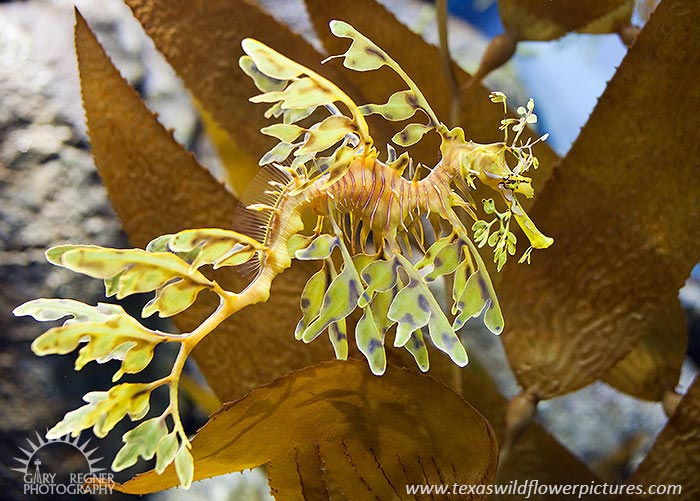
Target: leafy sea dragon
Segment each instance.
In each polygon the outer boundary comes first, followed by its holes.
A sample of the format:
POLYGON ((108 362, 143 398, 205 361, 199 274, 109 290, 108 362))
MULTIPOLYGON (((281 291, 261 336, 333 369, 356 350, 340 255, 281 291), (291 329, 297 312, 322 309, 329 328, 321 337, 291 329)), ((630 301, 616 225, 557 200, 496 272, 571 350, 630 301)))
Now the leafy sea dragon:
MULTIPOLYGON (((196 345, 226 319, 248 305, 268 300, 273 279, 291 265, 292 259, 320 261, 320 270, 309 279, 301 296, 302 317, 294 335, 307 344, 327 331, 338 360, 348 358, 347 317, 358 308, 362 313, 355 327, 355 343, 376 376, 386 369, 385 341, 388 330, 396 323, 393 346, 408 349, 422 371, 429 370, 426 337, 459 366, 467 365, 467 353, 456 332, 471 318, 482 315, 485 326, 498 335, 505 324, 491 278, 476 247, 491 246, 498 271, 516 250, 516 236, 509 230, 513 218, 531 243, 519 261, 529 261, 531 250, 549 247, 554 241, 537 230, 515 195, 534 196, 530 178, 522 175, 538 165, 531 148, 536 142, 519 140, 526 125, 536 121, 533 101, 518 109, 518 118, 503 118, 504 141, 487 145, 467 141, 461 127, 450 129, 440 121, 415 83, 387 53, 344 21, 330 22, 332 34, 353 41, 342 57, 345 68, 364 72, 389 66, 409 87, 391 95, 386 103, 359 106, 334 83, 255 40, 244 39, 240 66, 262 93, 250 101, 272 105, 264 115, 281 120, 260 130, 280 142, 262 157, 254 192, 236 216, 236 229, 191 229, 156 238, 144 249, 113 249, 87 245, 61 245, 45 252, 49 262, 105 281, 107 295, 120 299, 133 293, 156 292, 152 300, 143 308, 142 316, 170 317, 189 308, 204 289, 219 295, 219 307, 193 331, 177 335, 148 329, 116 304, 89 305, 69 299, 36 299, 15 308, 15 315, 30 315, 43 322, 68 318, 62 326, 49 329, 31 344, 36 355, 67 354, 82 345, 74 367, 79 370, 90 361, 121 360, 121 366, 112 379, 116 383, 124 373, 139 373, 150 363, 158 343, 180 343, 179 353, 170 374, 150 383, 120 383, 105 391, 87 393, 86 405, 68 413, 47 435, 57 437, 91 428, 101 438, 128 414, 136 422, 147 414, 151 392, 162 385, 169 388, 170 404, 160 416, 144 421, 123 436, 124 445, 111 465, 115 472, 156 455, 156 469, 160 474, 173 461, 182 486, 190 486, 194 465, 178 410, 178 385, 185 360, 196 345), (406 151, 400 155, 389 145, 386 160, 380 160, 365 117, 374 113, 393 121, 413 120, 391 140, 400 147, 410 147, 432 130, 439 135, 441 159, 432 169, 414 164, 406 151), (242 266, 255 273, 248 286, 240 292, 228 291, 202 273, 202 267, 242 266), (496 191, 504 207, 500 213, 493 199, 483 200, 483 211, 494 219, 480 220, 471 193, 477 180, 496 191), (430 289, 430 283, 449 275, 452 285, 451 322, 430 289), (311 234, 304 234, 303 213, 316 214, 317 223, 311 234), (471 237, 457 210, 473 220, 471 237), (307 124, 322 113, 325 117, 312 125, 307 124)), ((494 91, 490 99, 507 110, 505 95, 494 91)))

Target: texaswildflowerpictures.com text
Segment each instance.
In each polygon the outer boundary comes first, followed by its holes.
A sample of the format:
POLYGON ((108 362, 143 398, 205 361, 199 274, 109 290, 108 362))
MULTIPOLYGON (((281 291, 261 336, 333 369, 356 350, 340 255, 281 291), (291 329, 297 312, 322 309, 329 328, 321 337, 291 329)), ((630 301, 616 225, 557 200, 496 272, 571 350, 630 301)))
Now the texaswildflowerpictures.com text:
POLYGON ((514 480, 506 484, 497 485, 491 484, 410 484, 406 485, 406 494, 413 495, 419 494, 464 495, 476 494, 481 495, 519 495, 526 499, 533 495, 556 495, 575 496, 579 498, 590 495, 615 495, 619 494, 636 495, 680 495, 682 491, 682 485, 652 485, 646 486, 634 484, 625 485, 593 482, 586 484, 542 484, 537 480, 526 480, 522 481, 514 480))

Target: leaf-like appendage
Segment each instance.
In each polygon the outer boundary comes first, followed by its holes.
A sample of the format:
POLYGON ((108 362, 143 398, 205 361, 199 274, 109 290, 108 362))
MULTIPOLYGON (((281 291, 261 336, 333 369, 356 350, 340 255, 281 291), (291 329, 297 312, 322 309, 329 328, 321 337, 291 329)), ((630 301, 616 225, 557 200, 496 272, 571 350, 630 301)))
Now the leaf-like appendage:
POLYGON ((490 277, 485 265, 472 242, 467 239, 460 239, 466 246, 469 252, 464 254, 464 259, 457 268, 453 290, 453 298, 455 302, 453 308, 453 313, 459 313, 453 324, 453 328, 456 332, 465 324, 468 319, 479 315, 486 305, 486 312, 484 316, 484 324, 491 332, 498 335, 503 331, 504 321, 499 302, 490 277))
POLYGON ((420 270, 430 265, 434 264, 434 260, 440 251, 441 251, 448 246, 451 245, 454 240, 453 234, 448 236, 438 239, 428 248, 421 259, 415 264, 415 269, 420 270))
POLYGON ((399 132, 392 137, 393 142, 400 146, 406 147, 411 146, 418 142, 425 134, 434 128, 433 126, 416 123, 412 123, 407 125, 404 129, 399 132))
POLYGON ((371 302, 376 292, 387 292, 394 288, 397 282, 398 274, 398 261, 395 259, 378 260, 371 263, 362 269, 361 276, 367 287, 358 300, 358 306, 363 308, 371 302))
POLYGON ((196 269, 203 265, 212 264, 214 269, 226 266, 237 266, 246 262, 253 257, 255 252, 262 249, 263 245, 251 238, 235 231, 213 228, 191 229, 182 231, 170 237, 167 244, 169 249, 176 253, 196 253, 191 263, 191 267, 196 269))
POLYGON ((246 39, 241 43, 247 55, 242 57, 240 62, 241 66, 254 80, 259 88, 272 88, 270 81, 276 90, 267 91, 250 99, 254 103, 273 103, 272 107, 266 112, 266 116, 284 117, 284 123, 271 125, 260 130, 264 133, 280 139, 286 145, 275 147, 260 160, 262 165, 280 155, 286 158, 297 147, 293 168, 306 163, 313 158, 315 154, 332 146, 349 134, 353 134, 360 138, 360 143, 371 143, 367 125, 357 105, 336 85, 309 69, 289 59, 256 40, 246 39), (310 115, 321 106, 327 107, 333 116, 327 118, 323 121, 307 128, 298 127, 294 123, 310 115), (342 102, 350 111, 352 118, 341 115, 339 110, 334 106, 335 102, 342 102), (305 136, 302 144, 291 144, 304 132, 305 136), (271 81, 261 80, 261 74, 271 81))
MULTIPOLYGON (((106 303, 100 303, 96 306, 92 306, 75 300, 67 299, 36 299, 23 304, 13 310, 14 316, 32 316, 35 320, 42 321, 53 321, 61 319, 67 316, 72 317, 66 321, 64 325, 68 325, 79 322, 104 322, 114 315, 125 314, 122 308, 117 305, 106 303)), ((56 352, 61 354, 71 352, 73 348, 65 352, 56 352)))
POLYGON ((394 346, 401 347, 405 345, 410 338, 412 333, 427 325, 431 314, 431 306, 428 302, 421 287, 419 287, 419 279, 412 277, 408 284, 397 293, 387 313, 388 318, 398 323, 394 346))
MULTIPOLYGON (((375 70, 385 65, 394 70, 404 81, 408 86, 410 90, 403 93, 394 93, 387 104, 379 108, 392 114, 389 110, 394 109, 400 114, 408 113, 406 106, 415 109, 421 109, 430 119, 429 130, 440 122, 419 88, 398 63, 394 60, 382 49, 345 21, 332 20, 329 24, 332 33, 337 37, 348 38, 352 40, 350 48, 343 54, 335 57, 343 57, 343 66, 358 71, 366 71, 375 70)), ((375 105, 367 105, 371 108, 363 107, 364 112, 373 113, 378 112, 375 105)), ((395 119, 386 117, 390 120, 395 119)), ((414 143, 418 141, 422 135, 414 143)))
POLYGON ((300 303, 303 316, 297 325, 295 332, 296 339, 301 339, 303 332, 309 324, 319 316, 325 291, 328 287, 328 273, 324 267, 312 276, 306 284, 302 293, 300 303))
MULTIPOLYGON (((403 301, 407 304, 395 307, 394 318, 399 317, 400 314, 410 313, 408 302, 413 304, 413 316, 420 310, 424 312, 430 312, 428 323, 430 337, 436 347, 448 354, 453 361, 460 366, 465 366, 468 361, 466 351, 455 331, 449 323, 439 304, 428 287, 428 285, 420 275, 413 264, 404 257, 398 253, 397 257, 409 277, 409 283, 400 293, 408 288, 409 292, 404 294, 403 301)), ((408 325, 402 330, 402 336, 400 340, 397 333, 397 342, 404 342, 409 330, 415 331, 408 317, 404 317, 408 325)), ((422 320, 426 315, 421 314, 416 317, 422 320)), ((397 295, 392 306, 396 303, 397 295)))
POLYGON ((481 277, 479 271, 473 271, 468 277, 462 288, 455 292, 460 295, 455 297, 454 308, 457 314, 453 326, 456 330, 460 329, 470 318, 478 317, 483 310, 485 305, 490 303, 490 297, 484 297, 485 289, 480 281, 481 277))
POLYGON ((185 445, 181 445, 176 454, 174 460, 176 472, 181 486, 186 489, 190 488, 194 475, 194 460, 189 450, 185 445))
POLYGON ((249 56, 242 56, 239 60, 239 65, 246 75, 247 75, 251 78, 258 89, 263 92, 281 91, 287 84, 287 79, 278 79, 270 77, 258 69, 253 59, 249 56))
POLYGON ((299 146, 298 144, 283 142, 279 142, 270 150, 262 156, 259 162, 259 166, 267 165, 271 163, 282 163, 287 159, 295 148, 299 146))
POLYGON ((352 120, 344 116, 330 116, 325 119, 316 127, 306 130, 307 135, 305 140, 301 147, 295 152, 295 156, 306 155, 304 154, 315 153, 323 151, 337 143, 347 135, 355 132, 352 120))
POLYGON ((123 470, 135 464, 138 460, 139 456, 146 460, 152 459, 156 453, 160 441, 165 438, 168 430, 164 419, 160 417, 156 417, 143 422, 123 435, 123 441, 125 445, 119 450, 110 468, 116 472, 123 470))
POLYGON ((323 234, 317 237, 305 248, 297 250, 295 254, 295 258, 302 260, 320 260, 328 258, 339 244, 339 237, 323 234))
MULTIPOLYGON (((503 330, 503 318, 498 300, 486 267, 471 242, 463 238, 455 238, 453 234, 436 241, 426 252, 424 256, 414 267, 419 270, 432 265, 432 270, 422 278, 428 283, 443 275, 452 274, 454 278, 452 294, 453 301, 452 312, 456 317, 452 325, 452 331, 459 331, 470 318, 478 317, 486 307, 484 322, 491 332, 498 334, 503 330)), ((452 334, 443 327, 441 329, 450 339, 452 334)), ((406 340, 407 334, 400 338, 402 342, 406 340)))
POLYGON ((313 340, 331 324, 339 321, 347 317, 356 308, 358 299, 361 292, 361 283, 357 272, 351 260, 345 260, 343 269, 331 282, 324 295, 321 310, 318 318, 311 322, 302 333, 301 338, 304 342, 309 342, 313 340))
POLYGON ((479 314, 486 308, 485 324, 496 333, 501 331, 503 322, 498 303, 485 267, 478 256, 472 257, 469 250, 475 251, 454 234, 440 239, 431 246, 416 266, 399 254, 385 261, 375 256, 361 254, 352 259, 340 237, 322 234, 309 243, 307 238, 296 238, 293 246, 297 258, 325 260, 330 257, 335 247, 340 249, 344 262, 343 272, 338 275, 321 270, 310 279, 303 292, 301 302, 303 317, 296 326, 295 337, 309 343, 327 328, 336 353, 346 355, 345 319, 357 306, 365 311, 356 329, 357 346, 367 359, 373 372, 378 375, 383 372, 386 359, 384 351, 384 335, 393 324, 398 323, 394 346, 404 347, 413 355, 422 371, 428 369, 428 356, 421 330, 425 328, 436 347, 449 355, 456 364, 463 366, 468 362, 466 351, 455 332, 467 319, 479 314), (427 284, 442 275, 455 273, 453 313, 459 314, 454 326, 450 324, 427 284), (405 269, 409 279, 407 284, 399 277, 398 267, 405 269), (434 269, 423 278, 417 270, 431 265, 434 269))
POLYGON ((345 360, 347 359, 349 347, 348 348, 347 329, 347 324, 346 319, 343 319, 330 325, 328 331, 329 338, 333 347, 336 359, 341 360, 345 360))
MULTIPOLYGON (((69 316, 62 326, 51 329, 40 336, 32 343, 32 349, 37 355, 66 354, 76 349, 82 343, 86 343, 80 350, 74 369, 79 370, 90 361, 102 363, 111 359, 121 360, 121 366, 114 376, 112 381, 116 381, 125 373, 139 373, 152 361, 154 349, 161 342, 179 340, 178 336, 150 331, 130 316, 118 305, 100 303, 95 307, 71 300, 59 299, 38 299, 24 304, 14 310, 16 316, 31 315, 37 320, 52 321, 69 316)), ((63 419, 50 430, 47 437, 54 438, 70 433, 75 436, 83 430, 92 427, 97 437, 105 437, 127 413, 133 421, 141 420, 149 411, 150 394, 157 387, 169 383, 177 389, 178 372, 151 383, 125 383, 114 386, 108 392, 92 392, 85 395, 84 399, 88 404, 66 414, 63 419)), ((146 421, 125 434, 123 438, 125 444, 116 457, 112 466, 116 472, 135 464, 139 456, 149 459, 162 450, 157 460, 159 467, 163 469, 176 458, 172 449, 177 446, 177 431, 178 425, 183 441, 181 447, 187 449, 186 436, 182 431, 179 416, 170 407, 159 417, 146 421), (168 414, 172 414, 176 430, 166 437, 168 431, 165 419, 168 414), (164 445, 159 447, 160 440, 165 440, 164 445)), ((192 468, 178 468, 182 486, 188 486, 192 478, 192 468)), ((181 281, 168 284, 157 292, 165 295, 181 281)), ((174 293, 175 301, 179 301, 190 292, 186 290, 181 293, 174 293)))
POLYGON ((427 372, 429 369, 429 358, 426 345, 425 344, 422 330, 417 330, 411 334, 409 341, 404 345, 406 350, 410 352, 419 368, 423 372, 427 372))
POLYGON ((424 277, 427 282, 431 282, 444 275, 448 275, 455 272, 459 264, 462 253, 461 248, 462 244, 458 241, 450 245, 443 247, 434 257, 432 261, 433 269, 424 277))
POLYGON ((379 114, 387 120, 395 121, 399 121, 407 119, 413 116, 420 108, 415 94, 410 90, 403 90, 395 93, 391 95, 387 103, 381 105, 375 104, 368 104, 360 107, 363 114, 367 115, 374 114, 379 114))
POLYGON ((282 112, 283 122, 288 124, 292 124, 300 121, 310 116, 316 109, 316 107, 311 107, 304 109, 305 108, 293 109, 283 109, 282 112))
POLYGON ((294 124, 273 124, 260 130, 262 133, 276 138, 285 143, 290 143, 299 137, 304 131, 304 129, 294 124))
MULTIPOLYGON (((256 40, 248 39, 244 39, 241 44, 244 51, 252 60, 256 68, 263 74, 269 77, 282 81, 288 81, 302 75, 307 69, 301 65, 289 59, 256 40)), ((250 65, 246 61, 245 66, 250 65)))
POLYGON ((436 347, 442 351, 448 354, 454 363, 461 367, 467 366, 468 360, 468 356, 464 347, 451 324, 442 310, 435 300, 434 309, 429 321, 428 328, 431 340, 436 347))
POLYGON ((166 467, 173 462, 178 451, 178 441, 176 432, 171 432, 164 436, 158 443, 156 451, 156 461, 155 470, 158 474, 162 474, 166 467))
POLYGON ((178 279, 169 283, 156 291, 155 297, 148 302, 142 310, 141 316, 145 318, 157 313, 162 318, 167 318, 182 312, 191 306, 196 300, 199 293, 207 287, 203 286, 194 286, 186 280, 178 279))
POLYGON ((250 101, 256 103, 278 103, 281 110, 313 110, 320 106, 329 105, 335 101, 335 97, 329 89, 319 86, 311 77, 305 77, 292 81, 284 90, 269 92, 252 97, 250 101))
POLYGON ((179 278, 186 279, 195 285, 210 287, 214 285, 205 276, 190 267, 189 264, 174 254, 161 252, 153 253, 138 249, 113 249, 88 245, 65 245, 51 248, 45 253, 49 262, 92 277, 106 280, 106 287, 109 295, 115 295, 119 299, 132 294, 153 291, 163 286, 170 281, 179 278))
POLYGON ((113 387, 108 391, 90 392, 83 397, 88 404, 73 411, 68 412, 61 421, 47 432, 47 438, 58 438, 70 433, 74 438, 84 429, 92 428, 96 436, 100 438, 105 437, 112 428, 128 414, 132 420, 138 420, 143 418, 149 410, 149 401, 151 392, 153 388, 152 384, 138 383, 123 383, 113 387))
POLYGON ((386 367, 386 357, 384 345, 384 339, 375 322, 374 317, 370 308, 366 308, 363 315, 358 322, 356 326, 355 335, 357 346, 360 351, 366 358, 373 373, 378 376, 384 374, 386 367))
POLYGON ((402 120, 412 117, 419 108, 431 119, 427 125, 416 123, 408 124, 404 129, 393 136, 392 141, 401 146, 408 147, 418 142, 426 133, 435 128, 439 121, 422 93, 414 82, 405 72, 400 65, 378 46, 346 22, 333 20, 330 24, 331 31, 336 37, 348 38, 352 40, 351 45, 345 53, 338 57, 343 57, 343 66, 358 71, 366 71, 375 70, 385 65, 393 69, 409 86, 409 90, 394 93, 384 105, 369 104, 359 108, 363 114, 370 114, 377 113, 389 120, 402 120))
POLYGON ((359 32, 348 23, 341 21, 331 21, 330 26, 331 31, 336 37, 348 38, 352 40, 350 48, 340 57, 344 57, 343 65, 347 68, 357 71, 369 71, 378 69, 387 64, 389 59, 387 54, 373 42, 359 32))
POLYGON ((534 249, 544 249, 549 247, 553 244, 554 239, 543 234, 535 225, 520 204, 514 203, 511 208, 514 218, 527 237, 534 249))
POLYGON ((125 373, 138 373, 150 363, 155 346, 166 338, 146 328, 128 314, 118 305, 100 303, 95 307, 77 301, 64 299, 37 299, 26 303, 16 308, 13 313, 18 316, 29 315, 40 321, 51 321, 70 316, 62 326, 53 328, 39 336, 32 344, 32 351, 39 356, 54 354, 66 354, 76 350, 81 343, 86 343, 80 350, 79 355, 75 363, 75 369, 80 371, 88 362, 95 361, 102 363, 111 359, 121 360, 121 367, 112 378, 115 382, 125 373))

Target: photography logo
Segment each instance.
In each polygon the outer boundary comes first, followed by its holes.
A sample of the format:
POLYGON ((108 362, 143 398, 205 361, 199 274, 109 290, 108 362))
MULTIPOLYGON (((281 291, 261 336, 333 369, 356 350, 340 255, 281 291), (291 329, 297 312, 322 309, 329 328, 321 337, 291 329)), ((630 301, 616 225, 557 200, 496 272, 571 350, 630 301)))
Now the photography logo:
POLYGON ((68 435, 54 439, 46 439, 36 432, 37 443, 33 443, 28 437, 29 449, 19 448, 25 456, 21 458, 17 457, 13 458, 23 466, 11 469, 22 474, 24 485, 24 494, 46 495, 111 494, 114 485, 113 474, 98 466, 101 457, 96 458, 92 457, 98 448, 87 450, 90 438, 80 444, 80 435, 72 439, 68 435), (41 458, 50 453, 50 445, 64 444, 71 447, 82 455, 88 471, 79 473, 73 472, 59 477, 58 473, 48 471, 41 458))

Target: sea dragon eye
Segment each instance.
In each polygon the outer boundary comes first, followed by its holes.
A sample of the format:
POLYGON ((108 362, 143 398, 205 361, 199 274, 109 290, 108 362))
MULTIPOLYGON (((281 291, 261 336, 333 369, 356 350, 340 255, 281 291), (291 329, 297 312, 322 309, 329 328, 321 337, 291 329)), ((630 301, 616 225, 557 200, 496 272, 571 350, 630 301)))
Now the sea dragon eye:
MULTIPOLYGON (((485 326, 498 335, 505 326, 489 273, 476 247, 492 246, 498 271, 516 250, 516 237, 509 227, 514 218, 531 244, 519 261, 529 261, 532 250, 549 247, 554 241, 537 230, 515 195, 533 196, 530 179, 523 174, 538 165, 531 149, 538 140, 519 141, 525 125, 536 122, 533 100, 517 110, 519 117, 502 119, 503 142, 482 145, 466 140, 462 128, 449 129, 440 121, 415 83, 388 54, 345 22, 333 21, 329 27, 336 36, 352 40, 349 48, 341 57, 346 68, 367 72, 387 65, 403 79, 407 88, 390 95, 386 103, 358 105, 332 82, 253 39, 244 39, 240 66, 261 92, 250 101, 269 105, 265 116, 279 121, 260 131, 280 141, 260 159, 261 171, 243 198, 234 230, 207 228, 186 230, 154 239, 145 249, 112 249, 89 245, 64 245, 47 250, 47 259, 52 263, 105 281, 107 295, 121 298, 135 293, 156 292, 141 314, 170 317, 190 308, 202 290, 217 294, 220 306, 193 331, 176 335, 148 329, 115 304, 87 305, 74 300, 38 299, 20 306, 13 312, 47 322, 68 317, 64 324, 42 334, 31 346, 35 354, 69 353, 82 345, 76 366, 78 370, 89 362, 116 359, 122 363, 113 380, 142 371, 149 364, 159 343, 177 343, 181 347, 170 374, 150 383, 119 383, 106 392, 87 393, 86 405, 69 413, 47 435, 53 438, 91 428, 104 437, 125 415, 140 421, 148 412, 151 392, 162 386, 169 387, 170 404, 160 416, 148 419, 124 435, 125 445, 111 466, 115 471, 133 465, 140 455, 157 458, 156 471, 161 472, 174 461, 183 486, 192 482, 192 457, 177 406, 180 375, 189 354, 200 341, 243 307, 269 299, 272 280, 291 265, 293 259, 319 261, 319 270, 307 281, 300 299, 302 315, 295 332, 296 338, 308 343, 327 332, 338 359, 348 358, 348 316, 360 309, 353 337, 375 375, 386 371, 385 339, 392 335, 394 347, 407 349, 423 372, 429 370, 427 339, 460 366, 467 365, 467 353, 456 332, 471 318, 482 316, 485 326), (407 151, 399 154, 388 144, 386 158, 380 159, 365 116, 374 114, 408 124, 391 139, 398 147, 410 147, 431 131, 440 137, 440 161, 432 168, 414 164, 407 151), (204 267, 244 267, 253 274, 249 284, 240 292, 227 291, 200 270, 204 267), (483 212, 494 219, 482 220, 472 194, 477 180, 500 194, 501 210, 493 199, 483 199, 483 212), (451 276, 450 320, 431 290, 431 284, 446 276, 451 276), (306 232, 302 219, 307 212, 316 216, 316 226, 306 232), (157 448, 139 449, 144 444, 157 444, 157 448)), ((507 111, 505 95, 495 91, 490 97, 507 111)))

